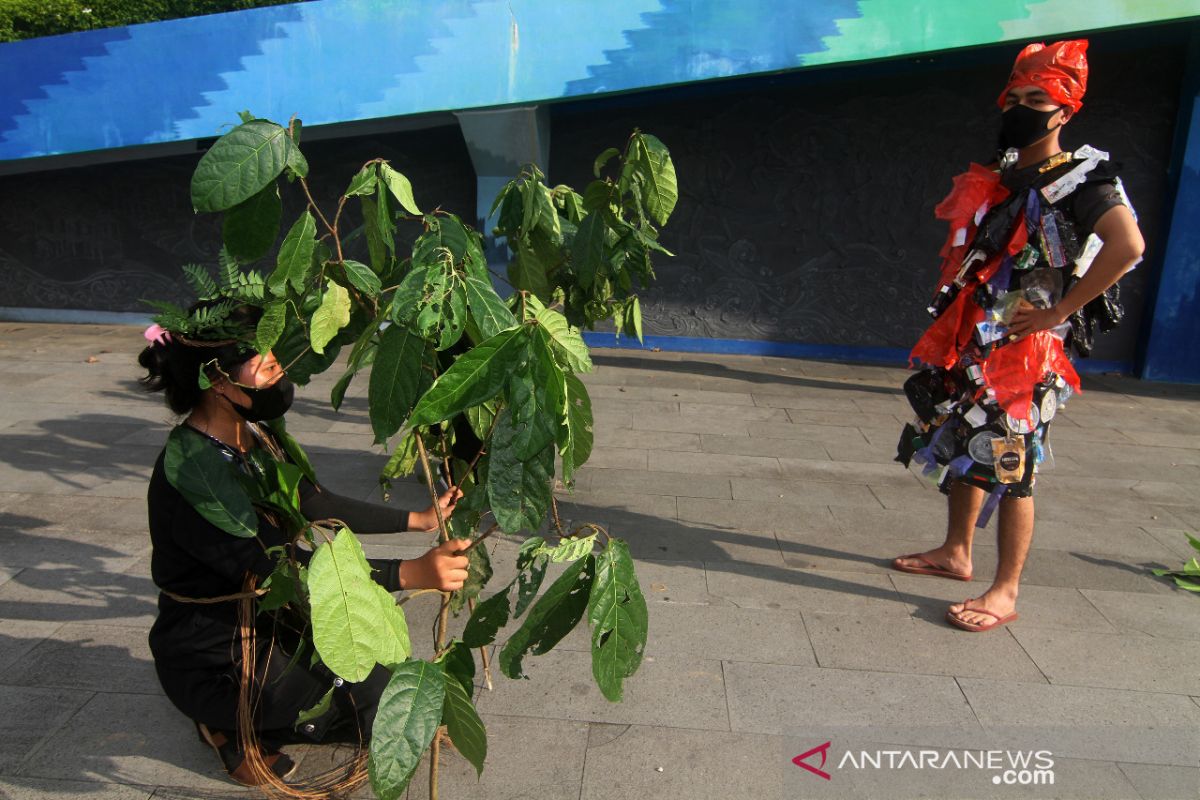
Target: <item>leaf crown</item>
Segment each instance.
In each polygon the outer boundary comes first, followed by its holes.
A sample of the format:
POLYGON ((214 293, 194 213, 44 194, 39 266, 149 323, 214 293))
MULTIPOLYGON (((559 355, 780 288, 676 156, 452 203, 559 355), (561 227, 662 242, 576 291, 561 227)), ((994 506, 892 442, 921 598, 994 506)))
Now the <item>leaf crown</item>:
POLYGON ((256 327, 232 312, 244 305, 262 306, 265 302, 266 287, 262 275, 256 271, 242 271, 236 260, 222 247, 219 258, 219 269, 215 279, 203 265, 186 264, 182 267, 186 281, 196 296, 197 302, 188 310, 167 301, 141 300, 159 312, 152 319, 175 339, 187 344, 219 345, 241 343, 253 346, 256 327))

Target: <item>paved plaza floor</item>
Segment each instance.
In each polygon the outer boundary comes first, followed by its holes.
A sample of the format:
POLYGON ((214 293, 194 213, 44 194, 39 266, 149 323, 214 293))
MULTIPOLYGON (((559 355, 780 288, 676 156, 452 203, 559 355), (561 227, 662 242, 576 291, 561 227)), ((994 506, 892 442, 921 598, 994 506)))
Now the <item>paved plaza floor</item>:
MULTIPOLYGON (((979 635, 953 629, 942 619, 947 604, 983 592, 996 568, 995 525, 977 535, 975 581, 964 583, 891 571, 890 557, 934 547, 944 534, 944 498, 920 476, 891 461, 900 426, 910 418, 899 369, 783 359, 596 350, 597 371, 585 378, 596 408, 596 448, 573 493, 559 495, 566 520, 599 522, 630 543, 651 615, 646 658, 620 705, 605 701, 592 680, 586 630, 576 631, 548 655, 526 659, 530 681, 497 680, 476 697, 489 734, 489 759, 482 778, 454 751, 443 757, 441 798, 635 799, 933 797, 1200 798, 1200 599, 1149 573, 1195 556, 1183 534, 1200 532, 1200 390, 1107 376, 1091 376, 1050 429, 1055 465, 1039 481, 1036 530, 1013 625, 979 635), (994 770, 826 767, 828 781, 790 760, 826 742, 882 749, 1044 748, 1053 752, 1054 786, 1012 786, 993 782, 994 770)), ((145 396, 135 384, 142 331, 132 327, 0 323, 0 797, 117 799, 257 797, 225 780, 213 755, 161 693, 146 643, 158 595, 150 579, 144 492, 150 471, 173 420, 158 396, 145 396)), ((353 384, 341 414, 329 409, 333 369, 299 393, 288 426, 307 447, 324 482, 340 492, 379 499, 375 478, 385 459, 372 445, 363 379, 353 384)), ((369 554, 407 557, 422 554, 434 537, 410 533, 365 537, 369 554)), ((437 598, 425 595, 405 605, 418 653, 427 655, 437 598)), ((500 536, 491 546, 498 582, 512 573, 518 538, 500 536)), ((297 747, 293 753, 309 771, 344 754, 328 747, 297 747)), ((427 497, 421 485, 399 484, 391 502, 413 506, 427 497)), ((408 793, 413 800, 428 796, 423 768, 408 793)))

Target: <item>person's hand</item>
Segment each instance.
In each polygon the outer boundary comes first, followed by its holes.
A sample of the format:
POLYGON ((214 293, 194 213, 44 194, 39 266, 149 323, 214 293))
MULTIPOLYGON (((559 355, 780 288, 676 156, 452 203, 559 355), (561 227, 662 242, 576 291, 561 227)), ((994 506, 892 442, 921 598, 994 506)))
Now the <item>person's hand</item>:
POLYGON ((1062 324, 1065 320, 1060 311, 1053 307, 1042 309, 1023 304, 1014 313, 1008 328, 1009 336, 1020 338, 1042 330, 1049 330, 1062 324))
MULTIPOLYGON (((438 529, 438 519, 435 509, 432 505, 423 511, 410 513, 409 528, 416 531, 430 532, 438 529)), ((457 501, 464 495, 458 488, 453 486, 440 495, 438 502, 443 518, 448 520, 457 501)))
POLYGON ((462 588, 467 577, 468 556, 458 554, 469 542, 459 539, 452 539, 431 549, 420 558, 403 560, 400 569, 400 584, 402 589, 407 590, 428 588, 446 591, 454 591, 462 588))

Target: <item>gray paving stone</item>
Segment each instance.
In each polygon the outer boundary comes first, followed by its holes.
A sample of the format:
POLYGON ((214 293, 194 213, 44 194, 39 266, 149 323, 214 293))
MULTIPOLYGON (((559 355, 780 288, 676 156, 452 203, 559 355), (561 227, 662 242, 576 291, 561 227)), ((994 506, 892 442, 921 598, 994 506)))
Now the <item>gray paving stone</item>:
POLYGON ((144 496, 130 499, 86 496, 82 495, 62 496, 31 494, 10 494, 11 501, 0 511, 0 526, 21 530, 32 534, 47 531, 104 531, 108 536, 125 537, 142 537, 148 542, 146 527, 146 501, 144 496))
POLYGON ((721 661, 687 658, 646 656, 637 673, 624 682, 624 702, 611 703, 602 696, 592 677, 590 652, 553 650, 544 655, 527 657, 524 664, 529 680, 503 680, 492 693, 484 693, 476 705, 482 713, 615 723, 637 724, 728 731, 729 726, 721 661))
POLYGON ((1052 684, 1184 694, 1196 691, 1200 684, 1195 668, 1200 652, 1200 645, 1197 641, 1147 637, 1143 635, 1118 635, 1013 627, 1009 629, 1052 684))
MULTIPOLYGON (((814 569, 889 575, 893 573, 891 562, 896 556, 928 550, 942 540, 895 538, 878 533, 844 533, 835 527, 821 531, 811 532, 777 531, 776 535, 786 564, 797 569, 814 569)), ((976 575, 990 575, 994 570, 994 553, 985 548, 975 548, 976 575)))
MULTIPOLYGON (((92 693, 84 691, 0 686, 0 743, 0 774, 14 773, 44 739, 65 723, 92 697, 92 693)), ((54 777, 67 777, 61 772, 54 777)))
POLYGON ((701 437, 703 450, 708 453, 768 457, 785 457, 826 460, 830 457, 824 446, 817 442, 792 439, 769 439, 758 437, 753 438, 745 436, 706 434, 701 437))
POLYGON ((1196 597, 1180 592, 1177 596, 1094 590, 1085 589, 1080 591, 1120 633, 1137 633, 1166 638, 1200 639, 1200 606, 1196 597))
MULTIPOLYGON (((779 422, 750 422, 741 418, 718 414, 706 415, 695 414, 686 416, 676 413, 647 413, 630 416, 621 411, 621 419, 627 419, 633 429, 663 432, 706 434, 748 434, 750 426, 786 424, 786 420, 779 422)), ((602 424, 597 420, 597 428, 602 424)))
POLYGON ((945 726, 944 745, 960 747, 981 729, 954 679, 946 676, 898 674, 886 672, 753 663, 732 661, 724 663, 732 731, 790 735, 799 730, 822 726, 857 726, 868 720, 871 726, 892 727, 945 726))
POLYGON ((6 669, 4 681, 8 685, 51 688, 58 687, 96 691, 112 691, 146 694, 160 694, 162 690, 156 675, 147 639, 147 631, 143 629, 68 622, 40 641, 6 669))
POLYGON ((84 796, 98 800, 148 800, 154 792, 153 787, 141 787, 81 780, 75 781, 68 781, 41 779, 28 779, 17 777, 0 777, 0 795, 8 800, 60 800, 84 796))
POLYGON ((694 402, 679 402, 678 407, 679 413, 685 417, 702 418, 711 422, 718 427, 726 421, 739 419, 750 422, 788 422, 789 418, 786 410, 782 409, 740 405, 726 405, 714 403, 694 402))
POLYGON ((690 560, 705 562, 720 562, 731 561, 778 566, 784 566, 777 540, 772 533, 735 530, 664 520, 646 519, 626 522, 618 520, 609 526, 609 533, 627 540, 631 552, 635 558, 690 560))
MULTIPOLYGON (((1017 601, 1018 619, 1011 625, 1026 628, 1044 628, 1116 634, 1118 630, 1076 588, 1041 586, 1022 580, 1017 601)), ((982 572, 978 571, 972 582, 961 582, 930 576, 914 575, 892 570, 891 580, 907 603, 913 616, 950 627, 943 619, 949 603, 958 603, 969 597, 977 597, 988 589, 995 568, 982 572)))
MULTIPOLYGON (((649 451, 642 449, 599 447, 594 447, 586 463, 591 468, 642 470, 649 469, 649 451)), ((653 451, 657 453, 661 451, 653 451)))
POLYGON ((664 727, 603 725, 594 722, 592 741, 588 747, 581 800, 643 800, 647 798, 687 798, 691 800, 723 800, 734 797, 781 798, 783 774, 778 738, 757 734, 698 731, 664 727))
POLYGON ((756 423, 748 426, 747 431, 751 437, 760 438, 806 440, 836 446, 843 443, 857 445, 869 443, 864 434, 857 428, 825 425, 812 423, 798 423, 792 422, 787 424, 774 424, 756 423))
POLYGON ((804 480, 771 480, 734 477, 731 481, 734 500, 766 502, 797 506, 872 505, 872 493, 865 484, 804 480))
POLYGON ((12 620, 74 622, 89 622, 147 628, 152 624, 157 612, 157 590, 148 579, 112 573, 57 569, 25 569, 16 577, 0 586, 0 618, 12 620))
POLYGON ((967 637, 941 620, 876 618, 865 615, 825 614, 805 611, 804 619, 819 665, 825 667, 917 674, 994 677, 1027 682, 1045 682, 1044 677, 1011 636, 967 637))
POLYGON ((789 479, 854 484, 892 485, 904 487, 915 486, 918 479, 911 473, 895 464, 884 464, 865 462, 852 462, 841 460, 813 460, 783 457, 779 461, 784 477, 789 479))
POLYGON ((12 569, 27 567, 43 569, 62 568, 122 572, 150 550, 150 541, 147 532, 136 535, 110 535, 98 537, 95 531, 24 529, 9 528, 7 523, 22 520, 19 515, 1 514, 0 519, 4 524, 0 529, 0 565, 12 569))
POLYGON ((1197 535, 1186 530, 1178 528, 1162 527, 1143 527, 1142 530, 1181 560, 1185 561, 1194 557, 1200 558, 1200 551, 1192 547, 1187 537, 1189 535, 1196 539, 1197 535))
POLYGON ((62 624, 57 621, 32 621, 0 619, 0 670, 8 668, 58 629, 62 624))
POLYGON ((780 467, 780 459, 762 456, 660 451, 649 451, 649 470, 656 471, 682 473, 693 475, 706 475, 727 477, 738 476, 769 478, 778 478, 783 477, 780 467))
POLYGON ((908 617, 908 612, 899 595, 886 576, 861 573, 765 567, 761 565, 713 562, 706 567, 709 592, 744 608, 793 609, 841 614, 876 615, 891 619, 908 617))
POLYGON ((84 779, 109 783, 185 787, 193 792, 224 791, 232 787, 212 750, 200 742, 191 723, 162 696, 138 694, 99 693, 94 695, 72 718, 69 725, 62 727, 22 764, 18 774, 25 777, 77 780, 84 779))
POLYGON ((801 615, 794 610, 751 609, 716 605, 704 606, 661 603, 652 605, 646 653, 651 655, 672 657, 746 661, 817 666, 801 615))
POLYGON ((678 504, 678 513, 680 521, 696 525, 730 530, 775 532, 782 531, 825 531, 837 528, 828 506, 782 506, 753 501, 695 498, 681 498, 678 504))
POLYGON ((1200 769, 1192 768, 1141 764, 1119 763, 1119 768, 1142 798, 1152 798, 1156 800, 1193 800, 1196 796, 1196 788, 1200 783, 1200 769))
POLYGON ((591 490, 601 492, 636 492, 684 497, 706 497, 729 498, 731 494, 729 478, 717 475, 693 475, 685 472, 667 471, 603 470, 585 467, 579 472, 591 474, 591 490))
POLYGON ((630 428, 618 428, 597 426, 594 433, 596 446, 615 447, 640 448, 651 450, 693 451, 701 451, 701 435, 696 433, 686 433, 634 430, 630 428))
POLYGON ((1200 766, 1200 710, 1190 704, 1186 696, 1137 691, 1126 691, 1045 684, 1018 683, 1014 681, 963 677, 958 682, 984 729, 1005 730, 1018 741, 1022 730, 1044 742, 1058 756, 1168 765, 1200 766))
POLYGON ((734 392, 717 392, 693 389, 684 391, 667 388, 639 386, 588 385, 588 376, 582 376, 595 405, 600 398, 619 402, 628 399, 665 401, 670 402, 681 402, 685 400, 694 403, 725 405, 750 406, 755 405, 753 397, 750 393, 734 392))
MULTIPOLYGON (((511 716, 483 713, 481 717, 488 732, 488 757, 481 777, 477 778, 474 767, 450 748, 442 748, 439 773, 439 796, 456 800, 480 800, 502 798, 517 800, 547 800, 551 798, 575 798, 579 795, 588 745, 589 723, 581 722, 511 716), (552 759, 544 756, 553 752, 552 759)), ((408 800, 421 800, 428 797, 428 753, 417 770, 407 796, 408 800)), ((503 679, 497 691, 504 691, 509 681, 503 679)))

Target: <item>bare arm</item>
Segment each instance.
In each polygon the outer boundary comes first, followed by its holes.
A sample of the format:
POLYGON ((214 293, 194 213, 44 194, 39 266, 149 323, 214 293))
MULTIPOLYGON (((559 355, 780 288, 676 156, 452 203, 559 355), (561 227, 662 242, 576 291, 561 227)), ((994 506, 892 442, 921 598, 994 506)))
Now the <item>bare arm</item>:
POLYGON ((1047 309, 1021 308, 1015 313, 1010 328, 1010 333, 1021 336, 1056 327, 1066 321, 1073 313, 1104 292, 1139 261, 1144 251, 1144 240, 1129 208, 1124 205, 1117 205, 1105 212, 1095 224, 1094 231, 1104 243, 1087 272, 1071 289, 1055 307, 1047 309))

